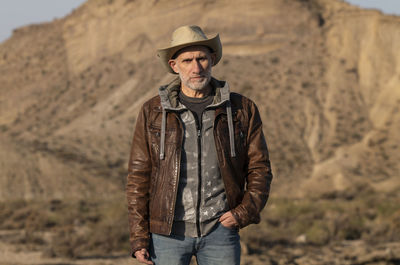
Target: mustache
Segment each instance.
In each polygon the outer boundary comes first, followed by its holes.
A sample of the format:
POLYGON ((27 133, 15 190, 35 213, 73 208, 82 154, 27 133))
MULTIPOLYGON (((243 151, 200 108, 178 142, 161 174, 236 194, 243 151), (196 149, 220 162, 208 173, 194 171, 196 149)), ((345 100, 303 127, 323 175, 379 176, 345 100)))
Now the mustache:
POLYGON ((206 73, 203 73, 191 76, 190 78, 206 78, 210 76, 210 73, 208 72, 204 72, 206 73))

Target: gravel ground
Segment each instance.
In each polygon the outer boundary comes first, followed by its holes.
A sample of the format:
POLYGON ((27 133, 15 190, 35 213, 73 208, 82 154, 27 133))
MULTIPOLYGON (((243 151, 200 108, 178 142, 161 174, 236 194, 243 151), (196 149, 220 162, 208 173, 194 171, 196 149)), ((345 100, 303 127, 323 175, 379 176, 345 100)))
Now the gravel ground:
MULTIPOLYGON (((266 251, 262 253, 252 253, 244 244, 242 248, 242 265, 285 265, 287 264, 306 265, 395 265, 400 264, 400 242, 390 242, 373 244, 360 240, 353 240, 333 243, 322 247, 299 244, 288 246, 277 244, 266 251)), ((55 258, 47 257, 43 253, 43 249, 25 245, 20 243, 23 235, 23 231, 11 230, 13 231, 0 231, 0 265, 115 265, 137 265, 140 263, 126 255, 115 255, 107 257, 86 257, 78 259, 55 258)))

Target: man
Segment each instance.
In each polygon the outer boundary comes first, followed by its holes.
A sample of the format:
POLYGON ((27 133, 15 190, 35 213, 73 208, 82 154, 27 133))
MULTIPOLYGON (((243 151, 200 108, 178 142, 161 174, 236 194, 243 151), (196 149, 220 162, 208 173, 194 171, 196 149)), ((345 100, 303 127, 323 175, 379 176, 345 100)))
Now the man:
POLYGON ((126 188, 129 214, 130 238, 133 255, 140 262, 147 264, 189 264, 194 254, 199 265, 208 264, 240 264, 240 246, 238 230, 252 223, 259 223, 260 213, 267 201, 272 177, 267 147, 262 130, 262 125, 259 113, 255 104, 243 96, 230 92, 227 82, 215 80, 211 75, 211 68, 219 62, 222 56, 222 48, 218 34, 209 40, 198 26, 184 26, 177 29, 173 34, 170 47, 158 50, 158 55, 169 72, 179 75, 173 82, 159 89, 159 95, 151 99, 144 104, 138 116, 132 144, 126 188))

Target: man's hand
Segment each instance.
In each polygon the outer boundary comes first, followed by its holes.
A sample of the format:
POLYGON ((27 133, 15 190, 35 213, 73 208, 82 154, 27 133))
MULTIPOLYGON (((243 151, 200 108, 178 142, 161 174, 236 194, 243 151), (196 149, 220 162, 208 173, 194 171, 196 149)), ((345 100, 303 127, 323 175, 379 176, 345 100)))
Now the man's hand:
POLYGON ((228 227, 226 228, 231 228, 238 227, 238 224, 235 218, 232 214, 231 211, 229 211, 225 213, 219 218, 219 220, 223 226, 228 227))
POLYGON ((153 262, 149 260, 149 254, 147 250, 143 248, 144 249, 138 250, 135 252, 135 255, 137 259, 140 263, 149 264, 153 264, 153 262))

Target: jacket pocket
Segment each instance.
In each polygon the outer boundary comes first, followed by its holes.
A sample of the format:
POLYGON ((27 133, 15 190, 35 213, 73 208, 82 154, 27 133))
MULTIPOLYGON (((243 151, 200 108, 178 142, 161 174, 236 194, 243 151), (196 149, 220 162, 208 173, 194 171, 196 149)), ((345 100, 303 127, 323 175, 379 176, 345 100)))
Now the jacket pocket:
MULTIPOLYGON (((151 141, 152 145, 153 143, 159 146, 161 137, 161 126, 159 126, 155 124, 151 124, 149 127, 151 141)), ((165 132, 165 142, 166 144, 170 144, 177 143, 177 130, 174 128, 167 128, 165 132)))

